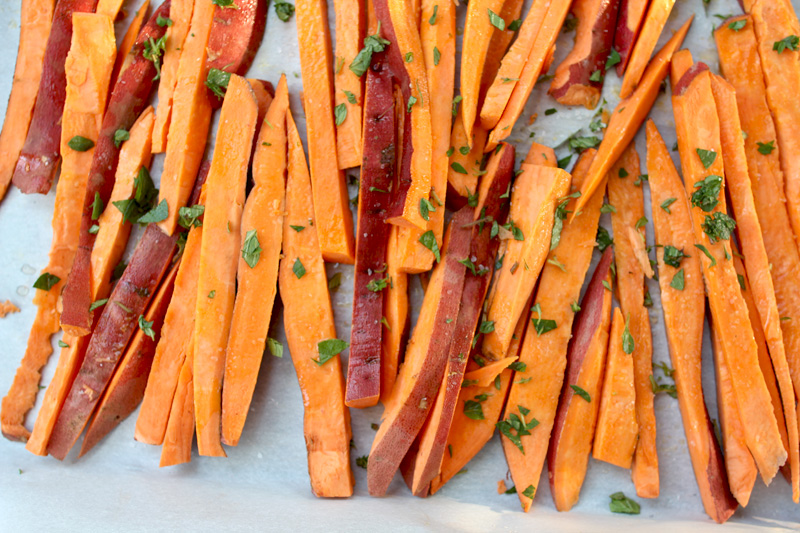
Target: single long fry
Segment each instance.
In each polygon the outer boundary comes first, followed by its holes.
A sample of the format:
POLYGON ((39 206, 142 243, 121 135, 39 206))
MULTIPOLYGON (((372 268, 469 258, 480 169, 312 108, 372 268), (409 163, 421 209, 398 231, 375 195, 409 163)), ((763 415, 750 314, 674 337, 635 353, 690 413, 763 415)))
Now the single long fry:
POLYGON ((334 80, 334 103, 337 107, 344 106, 346 114, 343 122, 336 126, 337 159, 340 168, 344 169, 361 166, 362 122, 364 91, 364 81, 348 68, 362 48, 365 34, 366 16, 366 2, 362 0, 334 0, 334 5, 336 24, 336 38, 334 80))
MULTIPOLYGON (((150 0, 145 0, 135 15, 124 35, 117 52, 117 55, 109 86, 113 88, 122 69, 130 63, 133 58, 129 56, 135 43, 149 9, 150 0)), ((110 17, 114 21, 115 17, 110 17)))
POLYGON ((450 145, 452 152, 449 157, 448 184, 449 191, 463 197, 460 203, 449 193, 447 201, 456 204, 461 204, 477 193, 479 178, 482 172, 481 164, 483 160, 484 147, 488 133, 479 123, 473 127, 472 139, 467 138, 463 123, 462 114, 460 111, 456 117, 451 132, 450 145))
MULTIPOLYGON (((380 400, 385 404, 390 396, 397 377, 401 354, 405 347, 409 332, 410 322, 408 291, 408 275, 400 271, 399 259, 395 253, 389 253, 387 259, 387 267, 386 274, 392 281, 391 285, 384 290, 389 291, 384 295, 383 310, 383 316, 386 320, 381 337, 380 400)), ((390 251, 397 249, 397 237, 400 227, 391 227, 387 246, 390 251)))
MULTIPOLYGON (((185 358, 179 370, 180 372, 169 412, 169 418, 163 440, 162 452, 159 466, 163 467, 186 463, 191 461, 192 444, 195 433, 195 427, 192 365, 193 363, 192 346, 190 345, 185 358)), ((193 336, 191 330, 188 335, 191 340, 193 336)))
POLYGON ((639 36, 639 30, 646 15, 649 2, 649 0, 621 0, 620 4, 618 20, 614 35, 614 49, 620 54, 620 61, 615 68, 619 77, 621 77, 625 71, 636 43, 639 36))
POLYGON ((624 99, 631 95, 641 79, 653 51, 672 10, 675 0, 654 0, 649 6, 645 20, 631 54, 629 63, 626 68, 625 75, 620 91, 620 98, 624 99))
POLYGON ((690 17, 684 24, 662 48, 650 62, 637 88, 629 98, 621 101, 615 109, 608 124, 605 135, 590 169, 586 180, 581 188, 581 195, 576 206, 576 211, 580 211, 595 192, 609 170, 632 140, 649 112, 658 95, 661 82, 666 78, 672 54, 679 49, 690 27, 693 17, 690 17))

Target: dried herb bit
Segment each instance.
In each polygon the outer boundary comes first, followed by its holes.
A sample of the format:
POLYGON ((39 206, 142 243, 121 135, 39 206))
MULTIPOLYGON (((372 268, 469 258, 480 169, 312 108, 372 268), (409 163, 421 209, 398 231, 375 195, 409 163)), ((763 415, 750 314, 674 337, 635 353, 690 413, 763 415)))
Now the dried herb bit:
POLYGON ((611 500, 609 506, 610 511, 615 513, 630 514, 640 514, 640 505, 633 500, 627 497, 622 492, 618 492, 610 495, 611 500))
POLYGON ((76 135, 69 140, 67 144, 73 150, 79 152, 83 152, 87 151, 95 146, 95 143, 90 139, 80 136, 76 135))
POLYGON ((743 20, 739 20, 729 23, 727 27, 733 31, 737 31, 737 32, 746 26, 747 20, 745 19, 741 19, 743 20))
POLYGON ((697 148, 696 151, 705 169, 708 169, 714 162, 716 160, 717 154, 714 150, 708 150, 697 148))
POLYGON ((494 321, 482 321, 479 327, 479 329, 480 333, 487 334, 492 332, 495 330, 494 321))
POLYGON ((162 201, 152 209, 143 215, 138 219, 138 223, 143 224, 155 223, 160 222, 166 219, 168 215, 168 205, 166 199, 162 199, 162 201))
POLYGON ((591 148, 593 148, 598 145, 601 141, 598 137, 594 136, 580 136, 570 138, 568 142, 570 147, 575 150, 581 150, 591 148))
POLYGON ((766 143, 757 142, 758 148, 758 152, 764 155, 770 155, 775 148, 774 144, 774 140, 766 143))
POLYGON ((712 267, 716 265, 716 261, 712 254, 709 251, 704 245, 700 244, 695 244, 695 247, 702 251, 708 258, 711 262, 710 267, 712 267))
POLYGON ((620 167, 618 171, 618 177, 621 178, 625 178, 629 176, 629 175, 628 171, 624 168, 620 167))
POLYGON ((37 279, 33 284, 33 288, 48 291, 59 282, 61 278, 47 272, 43 272, 37 279))
POLYGON ((660 207, 669 214, 671 214, 671 211, 669 207, 670 206, 675 202, 677 201, 677 198, 672 197, 665 200, 661 203, 660 207))
POLYGON ((440 250, 434 234, 432 230, 429 230, 423 233, 419 239, 419 242, 433 253, 438 264, 441 260, 440 250))
POLYGON ((463 165, 458 162, 452 162, 450 166, 451 166, 452 170, 456 172, 457 173, 466 175, 468 174, 466 170, 463 166, 463 165))
POLYGON ((662 383, 660 378, 656 379, 652 374, 649 377, 651 388, 653 394, 666 393, 671 397, 677 399, 677 392, 675 384, 662 383))
POLYGON ((226 8, 239 9, 238 5, 234 3, 234 0, 212 0, 213 4, 223 8, 226 8))
POLYGON ((553 114, 557 113, 557 109, 553 108, 549 108, 543 113, 547 116, 549 116, 553 114))
POLYGON ((574 394, 579 396, 587 402, 591 403, 591 398, 588 392, 583 389, 577 385, 571 384, 570 387, 573 390, 574 394))
POLYGON ((419 210, 420 214, 424 220, 429 221, 430 219, 430 212, 435 212, 436 210, 435 206, 426 198, 422 198, 420 201, 419 210))
POLYGON ((623 351, 627 354, 632 354, 635 348, 635 343, 629 328, 630 316, 628 316, 625 323, 625 327, 623 331, 622 338, 622 343, 623 351))
POLYGON ((380 22, 378 22, 377 30, 375 34, 367 36, 364 40, 364 46, 357 55, 349 66, 350 70, 359 77, 363 76, 366 72, 370 65, 373 53, 384 51, 386 46, 391 42, 381 37, 380 36, 380 22))
POLYGON ((592 73, 589 78, 589 81, 596 82, 602 82, 603 78, 603 76, 602 72, 598 69, 593 72, 592 73))
POLYGON ((535 495, 535 487, 532 485, 530 485, 521 493, 525 496, 530 499, 533 499, 535 495))
POLYGON ((566 156, 566 157, 558 159, 557 164, 558 168, 564 169, 568 166, 571 161, 572 157, 572 153, 566 156))
POLYGON ((391 285, 391 278, 387 276, 386 278, 380 279, 374 279, 368 282, 367 289, 373 292, 379 292, 391 285))
POLYGON ((297 279, 301 279, 306 273, 306 269, 299 258, 296 258, 292 268, 294 274, 296 275, 297 279))
POLYGON ((341 284, 341 279, 342 275, 340 272, 336 272, 328 281, 328 289, 331 291, 337 291, 341 284))
POLYGON ((722 240, 728 240, 736 226, 736 221, 723 212, 715 212, 710 216, 706 214, 702 227, 712 243, 722 240))
POLYGON ((117 129, 114 134, 114 143, 117 148, 119 148, 123 142, 129 140, 131 134, 127 130, 121 129, 117 129))
POLYGON ((485 419, 481 403, 475 400, 466 400, 464 404, 464 410, 463 408, 464 415, 473 420, 483 420, 485 419))
POLYGON ((537 313, 538 317, 531 317, 534 328, 538 336, 553 330, 557 328, 557 324, 555 320, 542 318, 541 304, 537 303, 531 308, 531 312, 537 313))
POLYGON ((438 5, 434 5, 433 9, 433 13, 429 19, 429 24, 431 25, 435 25, 436 23, 437 16, 438 12, 438 5))
POLYGON ((92 205, 92 214, 91 216, 92 220, 98 220, 103 211, 104 207, 102 200, 100 196, 99 192, 95 192, 94 199, 92 205))
POLYGON ((704 180, 696 182, 694 186, 696 189, 691 198, 692 204, 706 212, 710 212, 718 205, 722 182, 722 177, 718 175, 709 175, 704 180))
POLYGON ((534 418, 529 422, 526 422, 525 418, 530 412, 527 408, 517 405, 520 415, 513 413, 509 415, 508 419, 497 422, 496 426, 501 433, 507 438, 524 454, 524 450, 521 441, 522 436, 531 435, 530 431, 538 425, 539 421, 534 418))
POLYGON ((274 7, 276 14, 280 20, 287 23, 295 12, 295 6, 291 3, 280 0, 275 0, 274 7))
POLYGON ((566 197, 562 198, 554 213, 554 220, 551 237, 550 251, 554 250, 559 244, 563 227, 563 222, 567 217, 568 212, 566 208, 571 198, 577 198, 581 195, 580 191, 571 194, 566 197))
POLYGON ((597 232, 596 241, 598 248, 601 253, 608 247, 613 245, 613 240, 610 235, 607 229, 600 225, 597 232))
POLYGON ((361 456, 357 458, 356 459, 356 465, 361 468, 366 469, 368 465, 369 455, 364 455, 366 456, 361 456))
POLYGON ((684 269, 680 269, 674 276, 670 284, 671 287, 677 290, 684 290, 685 286, 685 276, 684 269))
MULTIPOLYGON (((247 231, 241 251, 242 257, 250 268, 255 268, 260 258, 261 253, 263 250, 260 245, 257 235, 257 229, 247 231)), ((298 259, 295 266, 299 263, 299 259, 298 259)))
POLYGON ((324 340, 318 343, 318 349, 319 359, 311 359, 319 366, 321 366, 348 347, 348 343, 339 339, 327 339, 329 340, 324 340))
POLYGON ((663 259, 664 263, 675 268, 679 268, 681 261, 687 257, 691 257, 686 254, 682 250, 670 245, 665 245, 663 251, 663 259))
POLYGON ((434 66, 438 66, 439 63, 441 58, 441 53, 438 48, 439 47, 434 47, 433 52, 433 56, 434 66))
POLYGON ((144 334, 149 337, 154 341, 154 336, 155 334, 152 328, 154 321, 146 321, 143 315, 138 316, 138 325, 144 334))
POLYGON ((335 123, 336 126, 340 126, 344 122, 347 117, 348 111, 346 105, 342 103, 334 107, 335 123))
POLYGON ((455 116, 457 115, 457 111, 459 103, 461 102, 463 98, 461 95, 457 95, 457 96, 453 98, 452 105, 452 115, 455 116))
POLYGON ((108 298, 98 300, 94 302, 90 305, 89 310, 91 312, 100 307, 104 305, 108 302, 108 298))
POLYGON ((189 207, 181 207, 179 210, 179 219, 178 223, 183 227, 188 229, 192 227, 201 227, 202 225, 200 218, 203 214, 205 209, 204 205, 198 204, 189 207))
POLYGON ((621 62, 621 57, 619 53, 613 48, 612 48, 606 61, 605 68, 606 71, 621 62))
POLYGON ((58 346, 62 348, 68 348, 71 346, 62 340, 58 340, 58 346))
MULTIPOLYGON (((145 59, 152 62, 156 70, 156 75, 152 80, 156 80, 160 79, 161 71, 161 59, 165 51, 166 41, 166 35, 162 35, 158 40, 151 38, 144 43, 142 54, 145 59)), ((221 0, 214 0, 215 2, 221 0)))
POLYGON ((516 361, 511 363, 508 367, 508 368, 517 372, 524 372, 527 370, 527 366, 524 362, 516 361))
POLYGON ((211 68, 208 73, 205 85, 220 99, 224 98, 226 90, 230 81, 231 73, 215 68, 211 68))
POLYGON ((488 13, 489 20, 492 25, 499 30, 504 31, 506 25, 504 19, 498 15, 490 9, 487 9, 488 13))
POLYGON ((773 42, 773 50, 778 52, 779 54, 788 48, 793 51, 798 51, 798 46, 800 43, 800 38, 795 35, 789 35, 783 39, 773 42))

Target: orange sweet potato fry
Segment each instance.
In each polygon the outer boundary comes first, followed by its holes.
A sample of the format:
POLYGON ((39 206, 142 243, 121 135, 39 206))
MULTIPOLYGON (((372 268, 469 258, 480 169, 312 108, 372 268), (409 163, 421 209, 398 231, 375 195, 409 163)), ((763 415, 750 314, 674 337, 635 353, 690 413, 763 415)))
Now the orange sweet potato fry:
MULTIPOLYGON (((145 0, 136 13, 127 30, 120 44, 117 55, 109 86, 113 88, 122 69, 131 62, 130 54, 143 24, 149 8, 150 0, 145 0)), ((112 21, 115 17, 111 17, 112 21)))
MULTIPOLYGON (((186 463, 191 461, 192 444, 195 433, 194 402, 193 403, 192 348, 191 343, 181 366, 176 388, 169 409, 169 418, 163 440, 162 452, 159 466, 163 467, 186 463)), ((190 330, 189 334, 190 340, 193 334, 190 330)))
MULTIPOLYGON (((383 305, 383 315, 386 319, 381 337, 380 400, 385 403, 390 396, 397 376, 401 353, 404 349, 408 337, 410 322, 408 291, 408 276, 399 270, 399 260, 395 253, 389 253, 387 259, 387 269, 386 274, 392 280, 392 284, 386 288, 383 305)), ((390 232, 388 248, 390 252, 396 249, 397 234, 401 228, 393 227, 390 232)))
POLYGON ((474 124, 472 138, 468 140, 463 124, 462 115, 460 111, 456 117, 452 128, 449 147, 453 147, 449 157, 448 184, 449 192, 462 197, 460 203, 452 194, 448 194, 448 201, 456 205, 462 205, 477 193, 479 177, 482 171, 481 167, 483 159, 484 147, 488 133, 480 124, 474 124))
POLYGON ((362 120, 364 89, 363 80, 348 68, 362 48, 365 34, 366 14, 366 3, 362 0, 334 0, 334 5, 336 24, 336 41, 334 73, 334 104, 338 107, 344 106, 346 114, 342 123, 336 126, 337 155, 339 167, 343 169, 361 166, 362 120))
POLYGON ((650 5, 639 35, 635 42, 630 58, 629 63, 626 68, 621 60, 620 64, 625 71, 625 75, 620 92, 620 98, 624 99, 631 95, 640 80, 674 5, 675 0, 654 0, 650 5))
POLYGON ((616 67, 617 74, 621 77, 625 71, 638 38, 640 29, 647 13, 649 0, 622 0, 619 9, 619 14, 614 36, 614 49, 620 54, 620 61, 616 67))

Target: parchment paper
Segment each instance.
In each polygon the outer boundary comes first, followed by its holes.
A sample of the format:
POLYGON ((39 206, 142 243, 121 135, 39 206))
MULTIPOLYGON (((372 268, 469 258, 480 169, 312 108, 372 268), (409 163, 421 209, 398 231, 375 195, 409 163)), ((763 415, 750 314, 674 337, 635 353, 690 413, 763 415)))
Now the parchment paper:
MULTIPOLYGON (((468 471, 450 481, 438 494, 425 500, 412 497, 398 476, 384 499, 369 498, 366 491, 366 471, 355 466, 356 457, 368 454, 374 433, 369 424, 380 421, 381 407, 351 411, 356 448, 351 455, 356 479, 355 496, 345 501, 318 500, 310 493, 303 436, 301 396, 288 352, 281 360, 266 354, 240 446, 227 449, 228 459, 194 457, 190 464, 159 470, 160 449, 133 441, 134 413, 83 459, 76 460, 77 447, 65 462, 30 455, 21 444, 0 440, 0 531, 58 531, 62 530, 115 531, 235 530, 282 531, 301 529, 347 531, 395 530, 400 531, 608 531, 629 528, 657 531, 698 531, 716 527, 703 510, 689 459, 677 401, 661 393, 656 399, 661 495, 656 501, 636 498, 629 472, 592 459, 578 505, 570 513, 557 514, 550 497, 546 471, 542 476, 535 504, 529 514, 521 513, 517 495, 497 495, 497 480, 504 479, 512 486, 497 435, 468 465, 468 471), (641 516, 614 515, 608 510, 609 494, 620 491, 636 499, 642 506, 641 516)), ((47 262, 55 189, 48 195, 22 195, 13 187, 0 206, 0 300, 10 299, 23 310, 0 320, 0 388, 5 394, 21 357, 36 310, 31 285, 47 262)), ((564 108, 545 96, 546 83, 536 88, 511 139, 522 158, 530 143, 529 132, 536 132, 536 141, 556 147, 591 121, 594 111, 564 108), (530 127, 526 117, 538 112, 538 120, 530 127), (557 114, 543 115, 547 108, 558 108, 557 114)), ((287 74, 293 108, 302 136, 306 132, 299 96, 302 89, 294 17, 287 23, 279 21, 270 5, 266 36, 249 75, 276 82, 281 71, 287 74)), ((728 532, 758 529, 799 529, 800 507, 792 505, 789 484, 779 475, 768 489, 758 480, 748 508, 739 510, 725 527, 728 532)), ((697 16, 684 45, 716 71, 717 57, 710 31, 722 22, 714 16, 740 13, 734 0, 678 0, 659 47, 692 12, 697 16)), ((19 0, 1 0, 0 15, 6 30, 0 33, 0 108, 4 111, 10 88, 19 35, 19 0)), ((351 319, 352 267, 329 265, 329 274, 343 272, 343 285, 332 295, 339 338, 348 339, 351 319)), ((654 361, 669 361, 657 283, 651 282, 654 361)), ((669 96, 661 94, 651 113, 669 147, 676 140, 669 96)), ((706 400, 712 417, 717 413, 709 339, 705 342, 706 400)), ((611 110, 618 100, 619 79, 609 71, 603 92, 611 110)), ((280 304, 277 304, 270 335, 284 342, 280 304)), ((555 65, 571 49, 573 33, 561 34, 555 65)), ((56 355, 43 373, 42 385, 48 385, 56 363, 56 355)), ((421 294, 420 284, 413 282, 412 302, 418 310, 421 294)), ((159 177, 163 156, 155 158, 153 177, 159 177)), ((637 143, 644 161, 644 140, 641 134, 637 143)), ((142 1, 127 0, 128 13, 142 1)), ((330 19, 333 23, 333 2, 329 0, 330 19)), ((118 34, 124 32, 125 24, 117 24, 118 34)), ((568 151, 562 146, 557 151, 561 157, 568 151)), ((31 428, 36 410, 27 419, 31 428)), ((602 223, 611 230, 606 214, 602 223)), ((462 7, 459 28, 464 28, 462 7)), ((649 196, 645 208, 650 219, 649 196)))

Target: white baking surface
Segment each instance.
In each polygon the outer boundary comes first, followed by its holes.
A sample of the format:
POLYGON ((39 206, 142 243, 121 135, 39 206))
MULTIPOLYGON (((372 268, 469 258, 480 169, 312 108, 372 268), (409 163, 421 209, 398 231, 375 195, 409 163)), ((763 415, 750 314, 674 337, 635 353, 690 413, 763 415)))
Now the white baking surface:
MULTIPOLYGON (((569 514, 554 511, 545 472, 531 513, 521 513, 517 495, 497 495, 497 480, 507 479, 507 467, 496 435, 468 466, 468 471, 450 481, 438 494, 425 500, 414 498, 397 476, 384 499, 367 496, 365 470, 355 466, 356 457, 368 454, 374 433, 369 424, 379 422, 381 407, 351 411, 355 444, 352 460, 356 481, 355 494, 350 500, 319 500, 310 493, 302 428, 301 396, 288 353, 281 360, 266 354, 252 407, 239 447, 227 448, 228 459, 194 457, 190 464, 159 470, 160 449, 133 440, 135 413, 79 462, 75 450, 64 462, 32 455, 20 444, 0 439, 0 531, 61 531, 298 530, 373 531, 377 529, 404 531, 614 531, 626 528, 654 531, 696 531, 719 528, 704 513, 691 467, 677 401, 663 394, 656 398, 661 495, 656 501, 636 498, 629 472, 592 459, 579 502, 569 514), (638 500, 642 508, 640 516, 614 515, 608 510, 609 494, 620 491, 638 500)), ((47 261, 55 187, 48 196, 24 196, 13 187, 0 206, 0 302, 9 299, 23 310, 0 320, 0 393, 7 391, 23 351, 35 313, 32 284, 47 261)), ((594 111, 563 108, 544 95, 545 85, 536 88, 511 139, 522 157, 535 130, 537 141, 555 147, 591 121, 594 111), (530 127, 526 118, 536 112, 539 119, 530 127), (560 112, 546 117, 543 110, 554 107, 560 112)), ((266 36, 249 75, 276 82, 281 71, 286 73, 299 128, 306 133, 298 98, 302 89, 294 17, 287 23, 280 22, 270 5, 266 36)), ((758 480, 748 508, 739 510, 724 527, 726 531, 799 529, 800 507, 792 504, 789 484, 779 475, 768 489, 758 480)), ((701 60, 717 70, 716 52, 711 37, 712 26, 721 24, 715 16, 740 13, 735 0, 678 0, 662 42, 693 12, 696 17, 685 44, 701 60)), ((12 77, 19 34, 19 0, 0 0, 0 20, 6 21, 0 40, 0 109, 4 113, 12 77)), ((339 338, 349 339, 352 267, 329 265, 329 272, 343 272, 343 285, 333 296, 339 338)), ((654 361, 669 361, 657 283, 651 281, 654 361)), ((659 95, 652 114, 670 147, 676 138, 668 94, 659 95)), ((709 339, 705 342, 706 398, 712 418, 716 410, 709 339)), ((619 79, 609 72, 604 93, 612 108, 618 100, 619 79)), ((573 33, 561 35, 556 63, 570 50, 573 33)), ((278 304, 270 335, 285 341, 278 304)), ((56 357, 44 371, 42 385, 50 383, 56 357)), ((141 0, 128 0, 125 6, 131 13, 141 0)), ((162 156, 155 161, 153 176, 159 176, 162 156)), ((641 135, 637 142, 644 162, 644 143, 641 135)), ((419 305, 419 284, 412 299, 419 305)), ((34 410, 26 422, 32 427, 34 410)))

